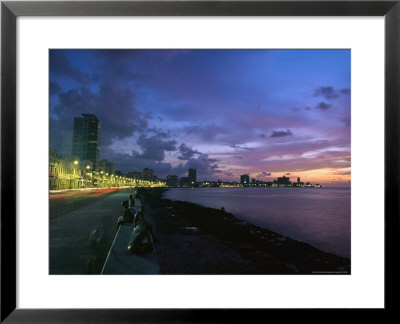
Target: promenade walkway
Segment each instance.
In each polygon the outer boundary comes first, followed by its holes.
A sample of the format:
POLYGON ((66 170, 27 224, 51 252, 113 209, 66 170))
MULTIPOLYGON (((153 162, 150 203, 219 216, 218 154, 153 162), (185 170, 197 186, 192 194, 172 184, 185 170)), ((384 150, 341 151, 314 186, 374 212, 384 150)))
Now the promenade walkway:
MULTIPOLYGON (((153 243, 153 249, 151 252, 139 255, 130 253, 128 250, 128 245, 133 229, 133 224, 122 224, 118 229, 104 265, 101 274, 123 275, 122 274, 128 275, 131 274, 160 274, 160 269, 157 258, 157 256, 153 243)), ((135 208, 139 211, 142 206, 140 199, 135 198, 135 208)))

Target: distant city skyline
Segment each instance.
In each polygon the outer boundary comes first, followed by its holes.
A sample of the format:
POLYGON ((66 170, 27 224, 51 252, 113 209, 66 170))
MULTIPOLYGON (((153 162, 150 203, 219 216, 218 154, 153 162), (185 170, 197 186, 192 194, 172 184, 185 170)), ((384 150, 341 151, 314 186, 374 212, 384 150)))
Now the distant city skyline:
POLYGON ((74 118, 87 114, 95 114, 101 124, 100 158, 114 162, 117 170, 127 173, 150 168, 158 177, 165 178, 169 175, 186 176, 189 169, 195 169, 197 181, 208 180, 237 181, 242 174, 248 174, 249 178, 267 182, 284 175, 330 186, 350 185, 350 95, 351 91, 350 50, 50 50, 50 145, 64 155, 71 155, 74 118))

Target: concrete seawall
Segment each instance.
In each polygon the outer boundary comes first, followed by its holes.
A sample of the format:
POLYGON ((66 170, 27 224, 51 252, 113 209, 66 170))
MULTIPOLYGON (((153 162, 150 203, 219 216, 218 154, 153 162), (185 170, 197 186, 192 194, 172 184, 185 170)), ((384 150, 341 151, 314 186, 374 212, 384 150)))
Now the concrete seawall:
MULTIPOLYGON (((105 275, 109 274, 113 275, 132 274, 160 274, 160 268, 158 264, 157 256, 152 239, 151 235, 150 233, 151 242, 153 245, 153 250, 150 252, 142 254, 132 254, 128 249, 128 244, 134 228, 132 224, 127 223, 119 226, 103 267, 101 274, 105 275)), ((139 198, 134 198, 135 202, 135 207, 138 212, 142 209, 142 204, 139 198)), ((132 195, 135 196, 136 192, 133 192, 132 195)))

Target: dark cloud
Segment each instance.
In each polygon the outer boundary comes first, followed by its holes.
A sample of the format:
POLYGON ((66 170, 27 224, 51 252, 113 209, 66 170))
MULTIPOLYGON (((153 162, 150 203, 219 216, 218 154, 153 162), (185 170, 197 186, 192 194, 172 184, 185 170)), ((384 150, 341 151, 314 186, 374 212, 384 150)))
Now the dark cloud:
POLYGON ((96 55, 97 55, 98 58, 103 59, 109 59, 117 61, 124 60, 133 60, 139 57, 141 52, 139 51, 134 51, 126 49, 116 49, 118 50, 112 49, 102 49, 101 51, 97 51, 96 55))
POLYGON ((256 176, 259 177, 267 177, 271 176, 271 172, 266 172, 264 171, 260 173, 256 176))
POLYGON ((285 132, 285 130, 275 131, 274 130, 270 136, 272 138, 282 137, 291 136, 293 135, 291 131, 288 128, 285 132))
POLYGON ((49 87, 49 91, 50 95, 55 95, 61 92, 61 89, 59 85, 58 84, 58 83, 50 81, 49 87))
POLYGON ((253 149, 255 148, 246 147, 235 144, 230 144, 232 145, 228 145, 232 148, 244 150, 251 151, 255 150, 253 149))
MULTIPOLYGON (((224 126, 209 124, 211 125, 198 125, 187 127, 184 128, 184 132, 185 130, 188 135, 197 135, 202 139, 205 141, 209 142, 214 141, 221 136, 228 136, 233 132, 228 128, 230 127, 222 127, 224 126)), ((197 115, 200 112, 196 112, 197 115)))
POLYGON ((170 170, 170 174, 174 174, 180 176, 180 177, 188 175, 188 168, 195 168, 197 172, 197 178, 200 179, 215 180, 217 176, 225 172, 218 170, 219 167, 216 159, 210 158, 208 154, 202 154, 196 158, 189 159, 185 164, 180 164, 170 170))
POLYGON ((67 58, 61 51, 55 50, 50 50, 49 54, 50 68, 50 73, 54 75, 59 77, 71 79, 78 82, 83 83, 89 82, 91 78, 89 74, 83 72, 79 69, 71 65, 70 61, 67 58))
MULTIPOLYGON (((120 49, 116 50, 112 49, 110 50, 101 50, 96 52, 96 63, 98 72, 95 73, 95 79, 100 80, 105 77, 106 77, 123 82, 131 83, 136 85, 137 81, 144 82, 160 82, 160 75, 161 71, 165 71, 166 67, 175 57, 179 57, 190 52, 181 50, 122 50, 120 49)), ((164 87, 169 85, 162 84, 164 87)))
POLYGON ((324 102, 321 102, 315 107, 320 110, 325 111, 331 108, 333 106, 330 104, 328 104, 324 102))
POLYGON ((180 177, 187 176, 189 168, 195 168, 197 171, 197 179, 215 179, 217 175, 223 173, 218 168, 217 160, 209 157, 207 154, 203 154, 196 158, 189 159, 185 164, 180 164, 173 168, 170 163, 166 163, 161 161, 157 161, 153 159, 145 159, 143 155, 139 157, 137 152, 132 152, 132 154, 127 154, 115 152, 108 148, 105 153, 105 157, 111 161, 115 162, 119 169, 124 172, 135 171, 142 171, 144 167, 153 169, 156 176, 164 179, 169 175, 173 174, 180 177))
MULTIPOLYGON (((120 85, 118 83, 104 82, 100 87, 98 92, 94 92, 85 87, 71 89, 66 92, 60 93, 58 97, 58 102, 51 111, 63 125, 72 130, 74 117, 81 117, 81 113, 92 113, 96 115, 102 124, 101 129, 101 146, 107 146, 111 144, 114 138, 123 139, 131 136, 135 132, 141 132, 147 128, 147 121, 143 115, 135 108, 134 103, 135 95, 131 90, 120 85)), ((54 131, 57 132, 56 125, 50 124, 51 128, 55 128, 54 131)))
POLYGON ((322 86, 320 87, 314 91, 314 96, 316 97, 321 96, 325 98, 326 99, 332 99, 337 98, 339 97, 339 93, 332 87, 331 86, 325 87, 322 86))
POLYGON ((216 173, 220 173, 222 171, 217 170, 219 166, 218 167, 217 160, 212 158, 211 157, 210 159, 208 154, 201 154, 198 158, 194 159, 190 159, 184 166, 185 171, 186 170, 190 168, 195 168, 197 171, 198 177, 209 178, 213 177, 216 173))
MULTIPOLYGON (((343 165, 342 156, 322 155, 320 160, 313 157, 329 144, 310 143, 312 139, 349 138, 350 110, 341 112, 348 104, 350 89, 345 88, 347 83, 337 84, 333 87, 315 87, 316 75, 310 74, 311 69, 304 70, 306 78, 299 88, 293 84, 279 84, 279 78, 274 77, 268 80, 270 86, 265 92, 265 85, 250 68, 237 63, 254 62, 249 60, 234 61, 244 55, 242 51, 232 51, 232 60, 227 60, 226 54, 195 51, 189 55, 182 55, 181 51, 173 52, 139 50, 131 51, 101 51, 91 50, 81 56, 75 51, 50 51, 50 117, 50 143, 63 148, 67 154, 71 154, 73 118, 80 117, 82 113, 95 113, 101 122, 101 145, 100 158, 106 158, 116 163, 117 168, 124 172, 142 170, 145 166, 154 169, 155 174, 161 177, 171 174, 186 176, 188 167, 198 168, 198 179, 213 178, 234 165, 255 175, 266 169, 275 173, 276 169, 292 172, 297 168, 321 167, 343 165), (208 156, 194 149, 198 143, 212 147, 220 145, 230 146, 234 149, 217 151, 208 156), (282 85, 285 90, 284 102, 274 94, 282 92, 282 85), (246 148, 244 143, 256 142, 256 148, 246 148), (151 126, 171 130, 173 136, 151 126), (337 131, 336 137, 326 135, 327 131, 337 131), (337 123, 328 123, 327 114, 337 123), (313 98, 298 97, 306 93, 313 98), (325 113, 317 112, 330 109, 332 104, 332 109, 325 113), (230 71, 230 61, 235 69, 230 71), (165 163, 166 156, 172 164, 165 163), (227 165, 226 169, 217 163, 227 165)), ((256 72, 268 76, 272 72, 260 69, 256 72)), ((298 60, 293 60, 294 67, 300 66, 298 60)), ((350 140, 343 140, 347 146, 350 140)), ((295 74, 291 80, 297 79, 295 74)), ((336 149, 338 145, 330 145, 336 149)), ((264 55, 261 62, 265 62, 264 55)))
POLYGON ((284 175, 287 176, 285 175, 290 175, 290 174, 289 172, 284 175))
POLYGON ((134 156, 141 159, 145 159, 157 161, 163 161, 165 157, 165 151, 176 151, 176 141, 167 139, 168 135, 164 133, 160 133, 149 137, 144 134, 140 135, 137 143, 143 150, 142 154, 135 153, 134 156))
POLYGON ((188 160, 192 158, 193 156, 198 154, 199 156, 201 153, 199 151, 195 150, 183 143, 179 146, 179 153, 180 155, 178 157, 179 160, 188 160))
POLYGON ((347 88, 343 88, 345 89, 341 89, 340 92, 342 94, 349 95, 351 92, 351 90, 347 88))
POLYGON ((331 86, 326 87, 322 86, 320 87, 314 91, 314 96, 317 97, 323 97, 328 100, 337 98, 341 95, 350 95, 351 91, 349 88, 345 88, 338 90, 335 89, 331 86))
POLYGON ((185 55, 191 52, 190 50, 157 50, 159 49, 151 50, 142 50, 120 49, 101 49, 103 50, 97 51, 96 56, 100 59, 116 61, 122 61, 126 63, 126 61, 139 61, 140 63, 147 62, 149 58, 153 61, 150 61, 154 64, 158 62, 163 63, 171 61, 171 59, 185 55))
POLYGON ((58 150, 60 156, 64 156, 71 155, 72 151, 72 129, 64 123, 57 119, 50 117, 49 119, 51 127, 50 126, 49 133, 50 143, 50 147, 58 150))
POLYGON ((132 152, 132 154, 122 153, 117 152, 113 151, 109 146, 102 152, 102 158, 104 158, 115 163, 117 169, 125 173, 134 171, 138 172, 142 172, 143 168, 149 168, 154 170, 154 174, 159 177, 162 178, 174 172, 172 166, 168 163, 157 161, 153 159, 138 158, 138 152, 132 152))

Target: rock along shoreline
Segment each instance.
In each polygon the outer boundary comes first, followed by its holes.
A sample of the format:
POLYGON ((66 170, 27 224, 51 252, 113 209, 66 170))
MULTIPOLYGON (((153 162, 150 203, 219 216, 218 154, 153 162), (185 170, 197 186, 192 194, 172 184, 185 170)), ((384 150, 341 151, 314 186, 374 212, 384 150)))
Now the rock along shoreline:
POLYGON ((351 274, 351 268, 349 259, 324 252, 306 243, 300 242, 260 227, 247 223, 236 218, 232 214, 219 209, 204 207, 193 203, 182 201, 173 201, 162 198, 162 193, 168 189, 162 188, 141 188, 138 193, 144 204, 146 219, 152 226, 155 237, 155 246, 160 267, 161 274, 279 274, 351 274))

